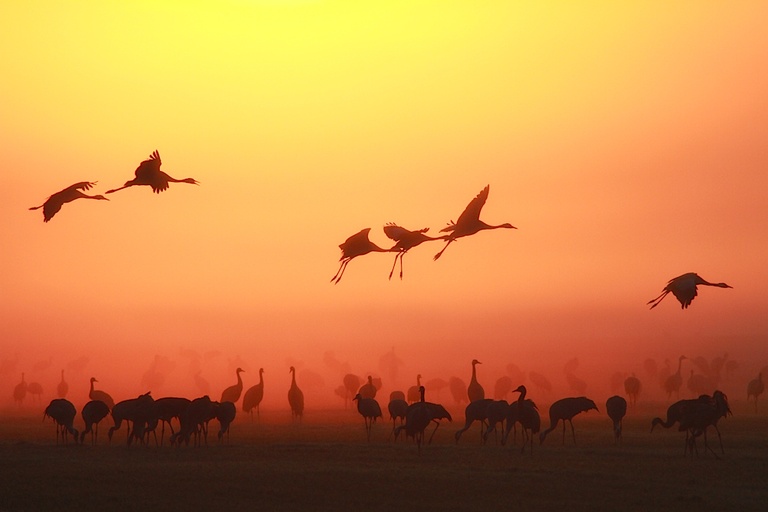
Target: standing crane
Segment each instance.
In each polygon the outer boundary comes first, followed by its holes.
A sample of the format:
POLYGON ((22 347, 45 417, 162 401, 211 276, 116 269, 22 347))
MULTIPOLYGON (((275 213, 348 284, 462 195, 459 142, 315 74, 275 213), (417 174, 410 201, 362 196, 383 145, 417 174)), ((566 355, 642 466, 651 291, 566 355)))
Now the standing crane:
POLYGON ((367 439, 370 443, 370 438, 373 422, 374 424, 377 418, 382 418, 382 413, 379 403, 373 398, 364 397, 358 392, 352 400, 357 400, 357 407, 358 411, 364 419, 367 439))
POLYGON ((757 404, 758 398, 764 391, 764 384, 762 378, 762 372, 760 372, 757 378, 752 380, 748 383, 747 394, 747 398, 749 401, 750 397, 754 397, 755 407, 755 412, 757 412, 757 404))
POLYGON ((288 399, 290 407, 291 407, 292 419, 300 421, 303 416, 304 404, 304 395, 300 388, 297 386, 295 373, 295 369, 292 365, 289 370, 292 375, 292 381, 288 393, 288 399))
POLYGON ((697 295, 697 286, 700 285, 712 286, 724 288, 733 288, 725 283, 711 283, 705 280, 695 273, 690 272, 679 276, 670 280, 664 288, 661 294, 657 297, 647 302, 647 304, 651 304, 651 309, 655 308, 670 292, 674 295, 681 304, 682 309, 687 309, 693 300, 697 295))
POLYGON ((562 443, 564 444, 566 425, 566 421, 570 424, 574 443, 575 445, 575 432, 572 421, 573 417, 582 412, 588 411, 593 409, 599 411, 593 400, 583 397, 570 397, 561 399, 553 403, 549 408, 550 426, 547 430, 540 433, 540 444, 542 444, 549 433, 556 428, 558 422, 562 420, 563 426, 563 432, 562 443))
POLYGON ((671 398, 671 394, 674 392, 679 399, 679 391, 682 384, 681 368, 682 360, 687 359, 687 357, 682 354, 679 358, 678 367, 677 372, 667 377, 664 382, 664 389, 667 393, 669 398, 671 398))
POLYGON ((242 407, 244 412, 249 413, 251 417, 251 421, 253 422, 253 409, 256 408, 257 415, 260 419, 260 412, 259 407, 263 398, 264 390, 264 383, 263 378, 264 368, 259 368, 259 382, 253 386, 246 390, 243 400, 242 407))
POLYGON ((615 442, 619 442, 622 438, 622 433, 623 419, 626 414, 627 408, 627 402, 622 396, 615 395, 607 399, 606 406, 607 413, 613 423, 614 434, 615 442))
POLYGON ((244 372, 243 369, 238 367, 236 370, 237 383, 233 385, 226 388, 222 393, 220 401, 221 402, 229 401, 228 402, 236 403, 239 399, 242 393, 243 387, 243 382, 240 373, 244 372))
POLYGON ((469 236, 475 234, 480 231, 500 228, 517 229, 516 227, 508 223, 497 225, 490 225, 480 220, 479 217, 482 209, 488 197, 489 191, 489 185, 487 185, 467 206, 456 222, 452 221, 444 228, 439 232, 446 232, 451 233, 445 238, 447 242, 443 249, 434 256, 434 260, 439 259, 442 254, 452 242, 459 238, 469 236))
POLYGON ((467 394, 470 401, 471 402, 484 399, 485 397, 484 390, 477 380, 476 373, 476 364, 483 364, 474 358, 472 364, 472 373, 470 382, 467 388, 467 394))
POLYGON ((69 388, 68 384, 64 378, 64 371, 62 368, 61 373, 61 379, 57 387, 57 393, 59 398, 65 398, 68 392, 69 388))
POLYGON ((342 252, 340 259, 340 266, 336 274, 332 277, 331 282, 336 284, 340 281, 349 262, 355 258, 373 252, 392 252, 394 249, 384 249, 376 245, 369 240, 369 233, 371 228, 366 228, 362 230, 346 239, 339 247, 342 252))
POLYGON ((390 249, 397 251, 389 277, 391 279, 396 265, 399 258, 400 264, 400 280, 403 276, 403 257, 409 250, 427 241, 442 240, 446 240, 449 236, 431 237, 425 234, 430 228, 424 228, 419 230, 411 231, 393 223, 387 223, 383 229, 386 235, 397 243, 390 249))
POLYGON ((35 210, 43 208, 44 222, 48 222, 61 208, 64 204, 82 198, 86 199, 105 200, 109 199, 101 195, 97 195, 91 196, 83 193, 81 190, 88 190, 94 186, 98 182, 79 182, 51 195, 42 205, 29 208, 29 210, 35 210))
POLYGON ((105 403, 111 411, 114 407, 115 403, 112 397, 107 393, 101 390, 94 389, 94 382, 98 382, 97 378, 91 377, 90 381, 90 385, 89 398, 92 400, 99 400, 105 403))
POLYGON ((160 170, 161 160, 159 153, 156 149, 147 160, 142 161, 135 171, 135 178, 125 182, 124 186, 114 189, 109 190, 105 193, 109 194, 133 186, 137 186, 146 185, 151 187, 154 193, 159 193, 168 189, 170 182, 181 183, 186 183, 199 185, 199 182, 192 178, 176 179, 160 170))

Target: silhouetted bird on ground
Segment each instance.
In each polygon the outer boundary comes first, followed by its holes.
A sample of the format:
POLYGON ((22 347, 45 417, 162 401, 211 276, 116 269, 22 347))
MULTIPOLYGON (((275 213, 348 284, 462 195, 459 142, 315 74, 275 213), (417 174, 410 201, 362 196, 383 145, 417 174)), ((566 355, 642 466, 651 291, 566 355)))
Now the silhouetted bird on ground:
POLYGON ((233 385, 228 387, 222 392, 220 402, 229 402, 236 403, 239 399, 242 393, 243 387, 243 382, 240 373, 244 372, 243 369, 238 367, 236 370, 237 383, 233 385))
POLYGON ((263 398, 264 390, 264 383, 263 378, 264 368, 259 368, 259 383, 246 390, 243 400, 242 407, 244 412, 249 413, 251 417, 251 421, 253 421, 253 409, 256 408, 257 416, 260 417, 260 411, 259 407, 263 398))
POLYGON ((606 404, 606 412, 613 422, 613 425, 615 441, 618 442, 622 437, 622 428, 623 418, 626 414, 627 408, 627 401, 621 396, 616 395, 607 399, 606 404))
POLYGON ((469 384, 467 388, 467 394, 470 402, 481 400, 485 398, 484 388, 479 383, 477 379, 476 372, 476 364, 483 364, 475 359, 471 362, 472 366, 472 370, 471 379, 469 384))
POLYGON ((79 182, 56 193, 50 196, 42 205, 29 208, 31 210, 36 210, 43 207, 44 222, 48 222, 61 208, 64 204, 80 198, 102 200, 109 200, 101 195, 97 195, 91 196, 83 193, 81 190, 88 190, 98 182, 79 182))
POLYGON ((85 404, 81 412, 82 417, 85 425, 85 429, 80 435, 80 443, 82 444, 86 434, 91 433, 91 444, 95 445, 98 433, 98 423, 109 414, 109 406, 100 400, 91 400, 85 404))
POLYGON ((536 404, 530 399, 526 398, 527 390, 524 385, 521 385, 513 391, 520 393, 517 401, 510 403, 509 413, 505 432, 502 438, 502 445, 506 444, 509 433, 515 427, 515 423, 520 423, 523 431, 523 443, 521 449, 521 453, 525 452, 526 438, 529 439, 530 450, 532 454, 533 446, 533 436, 540 431, 541 423, 540 416, 536 404))
POLYGON ((650 309, 656 307, 671 291, 681 304, 682 309, 687 309, 697 294, 697 286, 700 285, 712 286, 724 288, 733 288, 725 283, 710 283, 699 276, 695 273, 687 273, 670 280, 659 296, 651 300, 646 304, 652 304, 650 309))
POLYGON ((364 419, 367 437, 367 439, 370 443, 370 437, 373 423, 375 423, 376 419, 382 417, 382 413, 379 403, 373 398, 366 398, 359 393, 352 399, 357 401, 357 407, 358 411, 364 419))
POLYGON ((351 236, 341 244, 339 246, 342 252, 340 259, 341 264, 337 272, 330 281, 336 284, 340 281, 349 262, 356 257, 364 255, 373 252, 392 252, 392 249, 384 249, 376 245, 369 240, 369 233, 371 228, 366 228, 351 236))
POLYGON ((291 410, 293 420, 301 421, 303 416, 304 404, 304 395, 300 388, 297 386, 295 373, 295 369, 292 365, 289 370, 292 375, 291 385, 288 392, 288 399, 291 410))
POLYGON ((115 403, 111 396, 107 393, 102 390, 98 390, 94 388, 94 382, 98 382, 97 378, 91 377, 90 381, 90 385, 89 398, 92 400, 99 400, 105 403, 111 411, 114 407, 115 403))
POLYGON ((640 380, 633 374, 629 377, 624 380, 624 388, 626 393, 630 400, 630 404, 636 404, 638 396, 642 386, 640 380))
POLYGON ((459 238, 472 235, 482 230, 496 229, 501 228, 518 229, 509 223, 498 225, 489 225, 479 219, 480 213, 488 197, 489 191, 489 186, 486 186, 468 205, 455 223, 452 221, 440 232, 449 232, 446 238, 447 242, 443 249, 434 256, 434 260, 437 260, 452 242, 459 238))
POLYGON ((61 379, 57 387, 57 393, 59 398, 65 398, 68 392, 69 388, 68 384, 64 378, 64 370, 61 370, 61 379))
POLYGON ((391 280, 398 258, 400 262, 400 280, 403 276, 403 257, 410 249, 417 246, 426 241, 445 240, 449 236, 431 237, 425 234, 430 229, 428 228, 412 231, 406 229, 393 223, 388 223, 383 228, 386 235, 397 243, 389 250, 397 251, 389 277, 391 280))
POLYGON ((569 397, 558 400, 551 405, 549 410, 550 424, 550 428, 540 433, 540 444, 543 443, 548 433, 555 429, 558 422, 562 420, 563 424, 563 436, 562 443, 564 444, 566 426, 565 421, 569 422, 571 427, 574 444, 575 444, 575 432, 572 421, 573 417, 578 414, 593 409, 597 411, 598 409, 593 401, 585 397, 569 397))
POLYGON ((160 170, 161 162, 159 153, 156 149, 147 160, 142 161, 135 171, 135 178, 126 182, 123 186, 106 192, 108 194, 133 186, 146 185, 150 186, 155 193, 159 193, 168 189, 170 182, 195 184, 199 184, 194 178, 176 179, 172 177, 160 170))
POLYGON ((675 393, 678 398, 679 396, 679 391, 683 381, 681 373, 681 368, 682 360, 687 359, 687 357, 682 354, 679 358, 678 367, 677 371, 664 379, 663 386, 668 395, 668 398, 671 398, 671 394, 675 393))
POLYGON ((755 412, 757 412, 757 404, 758 398, 764 391, 764 384, 762 378, 762 373, 763 372, 759 373, 757 378, 752 380, 748 383, 747 396, 749 402, 750 397, 754 397, 755 407, 755 412))
POLYGON ((73 422, 76 415, 76 410, 74 405, 69 401, 65 399, 53 399, 45 410, 43 418, 50 417, 54 420, 57 430, 57 445, 59 438, 59 434, 61 434, 62 442, 66 444, 68 432, 72 435, 76 444, 78 441, 78 431, 73 426, 73 422))

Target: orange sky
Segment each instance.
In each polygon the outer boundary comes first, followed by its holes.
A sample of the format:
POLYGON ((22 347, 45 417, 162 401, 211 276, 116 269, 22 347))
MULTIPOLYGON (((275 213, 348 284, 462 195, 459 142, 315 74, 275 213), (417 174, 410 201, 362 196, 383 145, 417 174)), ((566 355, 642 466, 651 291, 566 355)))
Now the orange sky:
POLYGON ((7 2, 0 7, 0 46, 4 51, 0 87, 0 163, 5 179, 0 195, 2 361, 11 369, 0 380, 8 398, 21 370, 53 389, 60 369, 84 354, 90 358, 86 369, 69 379, 85 389, 90 374, 130 395, 143 391, 138 382, 157 354, 177 364, 160 395, 187 390, 191 369, 179 349, 222 352, 203 365, 203 373, 216 391, 234 381, 233 360, 247 365, 246 387, 263 365, 276 407, 284 406, 289 364, 324 375, 326 397, 341 379, 322 362, 328 350, 358 374, 379 373, 378 358, 393 347, 405 364, 394 387, 405 388, 416 374, 469 377, 469 361, 480 358, 487 390, 509 362, 559 378, 563 364, 576 355, 598 398, 613 371, 639 372, 644 357, 675 360, 682 353, 712 358, 725 352, 740 362, 744 380, 768 362, 765 352, 768 231, 765 196, 768 185, 768 43, 766 2, 593 3, 553 2, 268 1, 176 2, 157 0, 114 5, 101 2, 7 2), (431 260, 441 243, 425 244, 405 256, 405 280, 386 280, 393 256, 376 253, 353 261, 338 286, 328 283, 338 265, 338 243, 367 226, 375 244, 390 246, 381 228, 387 221, 438 232, 488 183, 492 188, 481 218, 492 224, 510 222, 520 229, 482 233, 454 244, 437 263, 431 260), (46 225, 40 211, 28 212, 54 192, 81 180, 98 181, 94 194, 122 185, 154 148, 161 152, 164 170, 177 178, 195 177, 201 187, 177 184, 158 196, 145 187, 122 190, 106 202, 81 200, 68 204, 46 225), (651 312, 645 304, 673 277, 688 271, 733 285, 733 290, 704 289, 687 312, 671 297, 651 312), (35 364, 48 359, 52 367, 34 371, 35 364))

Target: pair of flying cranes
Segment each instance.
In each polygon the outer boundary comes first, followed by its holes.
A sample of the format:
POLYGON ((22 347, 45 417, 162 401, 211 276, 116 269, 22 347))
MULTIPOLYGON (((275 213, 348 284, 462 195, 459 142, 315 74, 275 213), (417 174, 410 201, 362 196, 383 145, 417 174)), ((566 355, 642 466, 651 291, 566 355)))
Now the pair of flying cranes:
MULTIPOLYGON (((487 185, 467 206, 455 222, 451 222, 439 232, 448 234, 436 237, 426 235, 428 228, 411 231, 393 223, 386 224, 383 229, 386 235, 397 243, 391 248, 386 250, 369 241, 370 228, 366 228, 351 236, 339 246, 342 252, 339 269, 330 282, 336 283, 340 281, 349 262, 356 257, 375 252, 395 252, 396 256, 389 277, 391 278, 399 258, 400 264, 400 278, 403 279, 402 259, 409 250, 427 241, 445 240, 447 244, 433 257, 436 261, 452 242, 460 238, 470 236, 484 230, 501 229, 517 229, 513 225, 506 223, 495 225, 490 225, 480 220, 480 214, 490 192, 487 185)), ((108 194, 133 186, 147 185, 151 187, 155 194, 168 190, 170 182, 179 183, 200 184, 193 178, 177 179, 160 170, 161 160, 159 153, 156 149, 147 160, 142 161, 135 171, 135 178, 125 182, 124 186, 104 192, 108 194)), ((712 283, 705 280, 695 273, 687 273, 670 280, 663 289, 661 294, 647 303, 653 309, 671 292, 681 304, 682 308, 686 309, 697 295, 698 285, 732 288, 725 283, 712 283)), ((44 223, 50 221, 65 203, 80 199, 109 200, 104 195, 87 195, 81 191, 90 189, 98 182, 79 182, 51 195, 42 205, 30 208, 32 210, 43 208, 44 223)))

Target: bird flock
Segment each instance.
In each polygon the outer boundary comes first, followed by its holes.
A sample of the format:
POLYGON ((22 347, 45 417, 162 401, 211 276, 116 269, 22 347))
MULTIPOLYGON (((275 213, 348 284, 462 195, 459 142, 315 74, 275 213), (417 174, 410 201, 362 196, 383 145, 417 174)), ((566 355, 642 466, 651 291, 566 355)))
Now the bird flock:
MULTIPOLYGON (((155 194, 167 190, 172 182, 180 183, 199 184, 194 178, 177 179, 160 170, 162 162, 158 151, 156 149, 147 160, 142 161, 135 171, 135 178, 125 182, 123 186, 106 191, 107 195, 132 186, 150 186, 155 194)), ((43 208, 44 223, 50 221, 60 210, 64 204, 80 199, 109 200, 104 195, 85 195, 81 190, 89 190, 98 183, 94 181, 77 183, 51 195, 42 205, 29 208, 33 210, 43 208)))
MULTIPOLYGON (((215 418, 220 422, 219 439, 229 435, 229 427, 235 417, 235 404, 243 393, 242 368, 236 368, 237 383, 224 390, 219 401, 212 401, 207 395, 193 399, 170 397, 155 399, 148 393, 116 403, 104 392, 94 388, 95 378, 91 378, 90 400, 81 411, 85 427, 79 438, 81 444, 88 432, 96 442, 99 422, 111 413, 114 423, 108 434, 109 440, 125 421, 130 425, 127 441, 146 442, 152 433, 157 444, 156 426, 161 425, 161 445, 166 422, 171 430, 171 444, 189 443, 192 436, 199 445, 201 437, 207 442, 208 421, 215 418), (173 428, 172 419, 177 419, 177 429, 173 428)), ((468 402, 465 411, 465 425, 454 434, 456 443, 475 421, 481 424, 480 438, 484 443, 492 433, 500 434, 502 445, 519 422, 524 440, 533 451, 533 436, 538 433, 540 444, 562 422, 564 444, 567 422, 570 426, 574 444, 576 439, 573 418, 580 413, 598 409, 594 401, 584 396, 568 397, 555 401, 549 408, 550 427, 540 432, 541 422, 536 405, 527 395, 527 388, 522 385, 513 390, 520 397, 511 403, 485 398, 482 386, 478 383, 476 365, 481 364, 476 358, 472 363, 471 379, 466 391, 468 402)), ((454 241, 487 230, 518 228, 509 223, 491 225, 479 219, 489 194, 489 186, 485 186, 469 203, 454 223, 453 219, 440 232, 445 234, 433 237, 426 234, 430 228, 409 230, 395 223, 383 225, 384 234, 395 243, 387 249, 378 246, 369 240, 370 228, 362 229, 339 244, 341 254, 339 268, 330 281, 336 284, 340 282, 350 262, 355 258, 375 252, 396 253, 389 275, 391 280, 399 261, 399 278, 403 279, 403 260, 406 253, 426 242, 445 241, 444 247, 432 257, 437 261, 454 241)), ((402 432, 414 439, 421 453, 426 427, 436 424, 429 441, 443 420, 452 421, 451 416, 443 406, 425 400, 425 389, 418 374, 416 385, 408 390, 408 394, 394 391, 387 406, 393 425, 391 433, 396 440, 402 432)), ((658 425, 668 428, 677 423, 680 430, 686 432, 686 452, 695 450, 695 439, 703 435, 706 443, 706 429, 712 425, 720 436, 716 421, 730 413, 726 396, 719 390, 710 395, 703 393, 696 399, 678 401, 669 407, 666 421, 654 418, 651 429, 658 425)), ((176 179, 160 170, 162 160, 156 150, 136 168, 134 178, 104 193, 109 194, 134 186, 148 186, 157 194, 168 189, 171 183, 200 184, 194 178, 176 179)), ((728 284, 708 282, 695 273, 689 272, 668 281, 661 294, 647 303, 653 310, 671 292, 686 310, 698 294, 698 286, 732 288, 728 284)), ((74 428, 75 408, 65 397, 67 391, 63 373, 58 391, 60 398, 54 399, 45 410, 45 417, 52 417, 57 425, 57 443, 71 435, 78 441, 78 433, 74 428)), ((84 180, 51 195, 42 205, 31 207, 30 211, 43 208, 43 221, 48 222, 59 212, 64 204, 79 199, 107 200, 106 196, 84 194, 98 183, 84 180)), ((370 376, 353 396, 358 412, 363 417, 368 441, 377 418, 382 418, 382 410, 375 398, 377 388, 370 376)), ((622 439, 622 420, 627 410, 627 400, 614 395, 606 403, 606 410, 613 423, 614 436, 617 442, 622 439)), ((291 384, 288 395, 292 421, 300 423, 304 412, 304 394, 297 384, 295 367, 290 366, 291 384)), ((253 409, 259 417, 259 405, 264 395, 263 369, 259 370, 259 383, 247 390, 243 402, 243 410, 253 416, 253 409)), ((680 356, 676 373, 669 376, 664 385, 669 396, 678 393, 682 382, 681 367, 685 356, 680 356)), ((26 383, 22 373, 22 381, 14 390, 14 398, 19 404, 27 392, 39 397, 43 392, 32 383, 26 383)), ((630 405, 635 405, 640 389, 640 381, 633 375, 624 382, 630 405)), ((748 399, 754 397, 756 409, 758 396, 763 392, 762 374, 749 384, 748 399)), ((566 372, 573 389, 586 386, 571 372, 566 372)), ((355 388, 358 384, 345 382, 345 386, 355 388)), ((509 389, 514 384, 510 381, 503 384, 509 389)))
MULTIPOLYGON (((254 422, 253 411, 259 417, 259 406, 264 397, 264 368, 259 368, 259 381, 246 390, 241 374, 246 371, 238 367, 235 371, 236 382, 222 391, 218 402, 206 395, 195 398, 175 397, 153 398, 150 392, 116 402, 107 392, 97 387, 98 379, 90 377, 89 400, 80 411, 84 427, 80 432, 75 426, 77 412, 74 404, 65 398, 66 388, 59 386, 60 397, 53 399, 45 409, 43 419, 52 418, 56 427, 56 444, 67 444, 70 438, 77 444, 83 444, 89 433, 92 446, 98 443, 99 423, 111 416, 111 424, 107 433, 108 443, 126 425, 126 444, 150 444, 153 438, 155 446, 164 446, 166 425, 169 431, 167 439, 172 446, 208 444, 209 421, 216 419, 219 425, 217 435, 219 442, 229 442, 230 428, 236 417, 237 405, 242 397, 241 409, 254 422)), ((458 444, 464 434, 477 424, 480 444, 487 444, 492 437, 497 444, 506 445, 512 433, 512 445, 517 445, 518 425, 522 441, 519 453, 534 452, 534 444, 543 444, 549 435, 562 424, 561 444, 565 445, 568 436, 576 444, 575 416, 592 411, 600 412, 597 403, 586 396, 567 396, 553 401, 548 410, 549 425, 545 430, 537 404, 531 398, 525 385, 510 389, 497 384, 496 392, 517 394, 517 399, 487 398, 478 378, 478 359, 471 360, 470 384, 460 383, 466 402, 463 425, 453 433, 453 441, 458 444), (571 436, 566 435, 569 425, 571 436)), ((658 426, 669 429, 675 426, 685 434, 684 455, 698 455, 697 439, 704 439, 704 451, 718 458, 725 453, 718 422, 732 414, 727 396, 716 389, 691 399, 677 400, 668 407, 665 417, 653 417, 650 432, 658 426), (708 445, 707 433, 710 427, 717 433, 719 444, 719 454, 708 445)), ((421 374, 416 375, 416 384, 405 391, 395 390, 390 393, 386 409, 391 425, 387 437, 397 442, 402 434, 415 443, 419 454, 431 443, 440 426, 454 420, 445 405, 427 400, 421 374)), ((381 379, 369 375, 365 381, 351 373, 343 378, 345 390, 354 391, 353 401, 363 421, 366 441, 371 442, 377 421, 383 420, 383 409, 376 398, 382 387, 381 379)), ((625 394, 630 400, 616 394, 607 399, 604 410, 610 419, 615 444, 623 441, 623 421, 628 411, 635 406, 641 387, 640 380, 634 374, 624 381, 625 394)), ((291 366, 287 399, 293 423, 301 425, 304 413, 304 395, 297 383, 295 367, 291 366)), ((747 385, 748 399, 754 398, 756 407, 758 398, 764 391, 761 373, 747 385)), ((689 359, 681 355, 678 361, 678 375, 684 360, 689 359)), ((27 382, 16 385, 15 394, 27 382)), ((569 362, 566 369, 575 366, 569 362)))
MULTIPOLYGON (((375 252, 394 252, 395 256, 389 278, 391 279, 398 262, 400 266, 399 277, 403 279, 403 258, 408 251, 426 242, 442 240, 446 242, 442 249, 432 257, 437 261, 449 246, 456 240, 476 234, 481 231, 499 229, 518 229, 510 223, 491 225, 479 219, 481 212, 488 198, 490 186, 486 185, 467 205, 454 223, 453 219, 439 232, 448 234, 435 237, 426 235, 429 228, 409 230, 394 223, 386 223, 383 228, 385 235, 396 243, 390 249, 381 248, 369 240, 370 228, 365 228, 352 235, 339 245, 341 252, 339 268, 330 281, 335 284, 340 282, 349 263, 355 258, 375 252)), ((198 181, 193 178, 176 179, 161 170, 162 161, 159 152, 156 150, 135 169, 134 178, 125 182, 123 186, 107 190, 106 195, 134 186, 149 186, 155 194, 168 190, 170 183, 185 183, 199 185, 198 181)), ((659 296, 648 302, 653 310, 670 292, 681 302, 682 309, 687 309, 697 294, 697 287, 701 285, 725 288, 733 288, 725 283, 711 283, 694 273, 686 273, 670 280, 664 288, 659 296)), ((83 181, 72 185, 52 195, 41 205, 28 208, 32 210, 43 209, 44 222, 50 221, 61 209, 64 204, 79 199, 109 200, 104 195, 86 195, 82 190, 90 190, 97 182, 83 181)))

